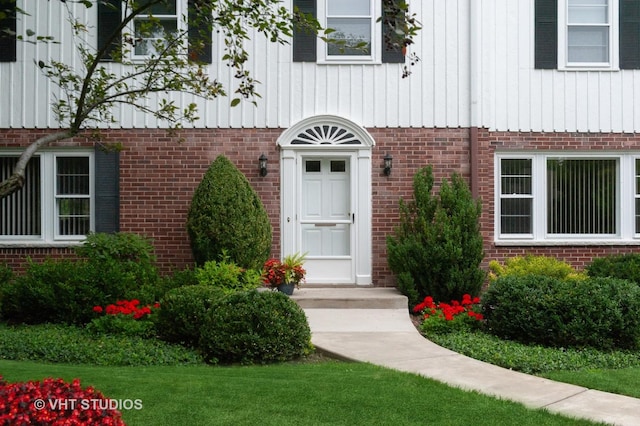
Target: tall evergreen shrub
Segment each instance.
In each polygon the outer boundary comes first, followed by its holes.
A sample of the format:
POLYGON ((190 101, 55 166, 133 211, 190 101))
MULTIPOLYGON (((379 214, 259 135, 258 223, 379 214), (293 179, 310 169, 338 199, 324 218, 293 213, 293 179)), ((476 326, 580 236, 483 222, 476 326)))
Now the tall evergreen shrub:
POLYGON ((417 303, 427 296, 431 296, 437 301, 459 300, 466 293, 476 296, 482 287, 486 273, 479 267, 484 255, 482 238, 479 227, 481 208, 479 201, 474 200, 464 179, 457 174, 453 174, 450 183, 444 179, 437 197, 433 192, 433 178, 432 167, 428 166, 419 170, 414 177, 413 186, 414 193, 413 200, 408 201, 400 200, 400 224, 396 227, 394 235, 387 237, 388 262, 391 269, 397 276, 399 290, 409 298, 410 304, 417 303))
POLYGON ((187 219, 187 229, 196 263, 201 266, 209 260, 220 260, 227 256, 241 267, 259 270, 270 254, 272 239, 272 231, 268 215, 261 201, 244 175, 226 157, 221 155, 211 165, 194 193, 187 219))

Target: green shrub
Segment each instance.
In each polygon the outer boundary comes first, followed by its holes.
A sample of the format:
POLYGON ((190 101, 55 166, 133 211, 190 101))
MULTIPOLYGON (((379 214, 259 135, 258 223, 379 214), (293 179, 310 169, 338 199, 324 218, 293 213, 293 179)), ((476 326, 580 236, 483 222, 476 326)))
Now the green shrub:
POLYGON ((86 364, 90 365, 115 366, 189 365, 203 363, 202 358, 194 350, 153 339, 146 339, 121 335, 95 335, 81 328, 57 324, 47 324, 31 326, 7 326, 0 323, 0 359, 54 363, 86 364))
POLYGON ((196 270, 188 267, 186 269, 173 271, 173 273, 160 278, 157 283, 143 286, 138 290, 133 292, 133 297, 147 303, 154 303, 163 299, 166 293, 173 289, 186 286, 199 285, 196 275, 196 270))
POLYGON ((628 280, 640 285, 640 254, 635 253, 607 256, 603 258, 595 258, 592 262, 586 269, 589 276, 594 277, 608 277, 628 280))
POLYGON ((278 292, 264 291, 265 292, 251 291, 230 294, 209 310, 201 333, 200 348, 210 362, 239 363, 261 363, 290 360, 308 354, 311 349, 309 325, 302 309, 288 297, 278 292))
POLYGON ((207 261, 203 266, 196 269, 195 275, 199 284, 220 288, 226 293, 256 289, 261 286, 261 278, 260 273, 252 269, 244 269, 227 259, 219 262, 213 261, 207 261))
POLYGON ((49 322, 53 323, 86 324, 95 316, 92 310, 95 305, 105 306, 118 300, 135 298, 138 292, 135 288, 135 281, 131 275, 123 274, 124 270, 116 267, 107 270, 95 261, 81 260, 77 261, 48 259, 40 263, 29 261, 25 273, 16 277, 14 281, 3 290, 2 317, 9 322, 33 324, 49 322))
POLYGON ((410 305, 414 305, 427 296, 431 296, 437 301, 460 300, 464 294, 478 295, 484 282, 486 274, 480 267, 483 256, 483 241, 479 226, 479 219, 481 212, 481 204, 473 199, 465 181, 460 175, 452 174, 451 183, 443 180, 438 197, 432 195, 433 183, 432 167, 422 168, 414 177, 413 185, 414 193, 413 200, 409 202, 400 199, 400 224, 395 231, 395 235, 387 237, 388 262, 392 271, 398 275, 399 288, 409 299, 410 305))
POLYGON ((499 277, 517 275, 517 276, 532 275, 540 275, 562 279, 583 279, 587 276, 577 272, 572 266, 565 262, 552 257, 527 255, 523 257, 518 256, 507 259, 503 265, 494 260, 489 263, 490 275, 490 280, 493 281, 499 277))
POLYGON ((19 276, 3 290, 2 316, 6 321, 33 324, 48 322, 59 323, 80 323, 89 321, 92 316, 92 306, 106 302, 101 289, 95 285, 95 281, 87 278, 86 270, 90 267, 84 262, 73 262, 69 260, 54 260, 48 259, 40 263, 35 263, 29 260, 25 274, 19 276))
POLYGON ((133 337, 152 338, 156 336, 155 324, 150 320, 137 320, 130 316, 122 315, 105 315, 93 319, 88 323, 86 327, 88 331, 96 335, 108 334, 115 335, 123 335, 133 337))
POLYGON ((557 347, 583 347, 587 346, 604 349, 619 348, 637 349, 640 345, 640 287, 627 281, 607 278, 593 278, 582 280, 561 280, 556 278, 536 275, 519 276, 513 275, 497 279, 482 296, 482 309, 486 323, 486 329, 491 333, 502 338, 528 343, 536 343, 557 347))
POLYGON ((208 261, 220 259, 227 254, 232 261, 244 268, 259 270, 268 257, 271 249, 272 231, 268 215, 261 201, 243 174, 225 157, 221 155, 213 162, 194 193, 187 217, 187 229, 195 261, 199 266, 208 261))
POLYGON ((83 245, 76 248, 76 253, 82 258, 86 259, 91 268, 88 272, 96 282, 96 286, 100 286, 105 294, 111 294, 113 300, 120 298, 131 299, 135 298, 139 299, 144 303, 153 303, 158 299, 148 300, 155 295, 153 289, 160 283, 160 276, 155 265, 156 259, 153 253, 154 249, 149 240, 136 234, 122 233, 111 234, 101 233, 95 233, 89 235, 83 245))
POLYGON ((0 264, 0 289, 1 289, 6 285, 8 285, 10 281, 14 278, 14 274, 12 270, 8 265, 4 264, 0 264))
POLYGON ((225 294, 222 289, 210 286, 196 285, 177 288, 169 291, 161 301, 161 308, 158 312, 156 323, 156 328, 160 338, 169 342, 180 343, 190 346, 197 347, 204 321, 207 313, 211 307, 223 298, 225 294))

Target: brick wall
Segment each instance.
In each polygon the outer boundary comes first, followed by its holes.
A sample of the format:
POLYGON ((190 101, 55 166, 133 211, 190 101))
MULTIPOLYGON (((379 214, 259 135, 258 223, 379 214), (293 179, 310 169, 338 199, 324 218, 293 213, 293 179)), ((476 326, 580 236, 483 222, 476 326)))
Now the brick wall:
MULTIPOLYGON (((124 146, 121 157, 121 231, 142 234, 153 239, 161 269, 165 272, 191 264, 192 258, 185 227, 186 214, 193 192, 212 161, 220 154, 225 154, 245 174, 263 202, 270 217, 274 233, 272 253, 276 257, 280 251, 280 184, 279 153, 275 144, 283 129, 197 129, 180 131, 181 141, 162 130, 137 129, 104 131, 107 141, 122 142, 124 146), (263 152, 269 159, 267 177, 259 177, 258 158, 263 152)), ((369 130, 376 143, 373 151, 372 174, 373 279, 376 286, 393 286, 395 281, 386 264, 386 236, 392 233, 398 218, 398 200, 402 197, 408 200, 412 195, 412 177, 421 166, 433 165, 436 185, 456 171, 469 179, 469 129, 374 128, 369 130), (393 167, 390 177, 382 174, 383 158, 387 153, 393 156, 393 167)), ((503 260, 507 257, 529 253, 553 255, 583 268, 593 257, 611 253, 627 252, 635 248, 618 246, 502 247, 493 245, 493 213, 494 209, 493 158, 496 149, 534 149, 538 150, 581 149, 640 149, 640 137, 622 134, 610 135, 530 133, 498 133, 480 129, 478 166, 479 192, 483 205, 481 226, 485 241, 485 265, 492 259, 503 260)), ((71 249, 48 249, 0 248, 0 260, 19 268, 28 256, 38 259, 73 255, 71 249)), ((47 130, 11 130, 0 130, 0 148, 24 146, 47 130)), ((60 146, 91 146, 92 142, 82 137, 71 141, 56 144, 60 146)))

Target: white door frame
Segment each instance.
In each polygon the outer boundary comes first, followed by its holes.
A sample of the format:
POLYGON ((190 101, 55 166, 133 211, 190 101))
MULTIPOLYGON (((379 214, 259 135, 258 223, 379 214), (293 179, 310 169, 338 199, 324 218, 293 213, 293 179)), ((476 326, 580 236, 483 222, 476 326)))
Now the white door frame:
POLYGON ((277 142, 281 150, 281 184, 280 188, 281 200, 281 256, 295 253, 300 245, 298 214, 301 161, 301 157, 311 155, 320 157, 341 156, 348 156, 352 157, 351 172, 352 201, 355 217, 352 233, 352 247, 353 265, 352 278, 338 283, 331 277, 309 281, 310 284, 347 284, 368 285, 372 284, 372 252, 371 151, 375 143, 373 139, 364 128, 344 118, 330 115, 323 115, 307 118, 297 123, 282 133, 277 142))

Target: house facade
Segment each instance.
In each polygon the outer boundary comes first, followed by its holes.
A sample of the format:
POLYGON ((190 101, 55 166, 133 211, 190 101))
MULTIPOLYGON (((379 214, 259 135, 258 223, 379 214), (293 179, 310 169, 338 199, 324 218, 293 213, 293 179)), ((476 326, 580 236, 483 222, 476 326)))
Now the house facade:
MULTIPOLYGON (((481 228, 485 241, 485 262, 529 253, 555 256, 580 268, 597 256, 634 251, 640 246, 640 104, 640 0, 425 0, 409 2, 424 27, 408 50, 420 58, 408 78, 402 78, 406 57, 385 47, 380 22, 382 0, 287 0, 283 4, 314 13, 322 24, 355 33, 370 46, 366 51, 332 50, 315 38, 299 32, 290 45, 275 45, 256 34, 250 46, 250 70, 261 83, 258 104, 244 103, 232 108, 228 97, 207 103, 183 94, 171 95, 182 104, 198 103, 200 120, 173 138, 156 119, 124 107, 116 111, 116 122, 100 124, 105 139, 124 145, 119 154, 104 154, 89 134, 43 148, 31 163, 25 189, 0 204, 0 260, 18 268, 27 259, 68 256, 88 231, 132 232, 152 237, 161 267, 167 272, 193 263, 185 226, 186 214, 194 190, 212 161, 220 154, 228 156, 247 177, 266 207, 274 230, 272 256, 308 251, 309 283, 393 286, 396 282, 386 263, 386 239, 398 221, 398 199, 412 197, 412 177, 421 166, 432 165, 437 183, 455 172, 462 174, 482 204, 481 228), (260 168, 259 157, 267 157, 266 176, 260 168)), ((50 107, 59 89, 44 77, 33 59, 52 58, 75 63, 73 41, 61 3, 17 1, 30 15, 0 22, 22 34, 34 27, 54 36, 59 44, 28 44, 4 38, 0 43, 0 177, 6 177, 18 153, 34 139, 60 128, 50 107)), ((231 89, 235 83, 214 36, 207 70, 231 89)), ((104 23, 99 8, 76 7, 75 11, 95 30, 86 42, 98 44, 104 23)), ((110 69, 117 73, 120 65, 112 62, 110 69)), ((187 1, 176 0, 178 11, 187 1)))

